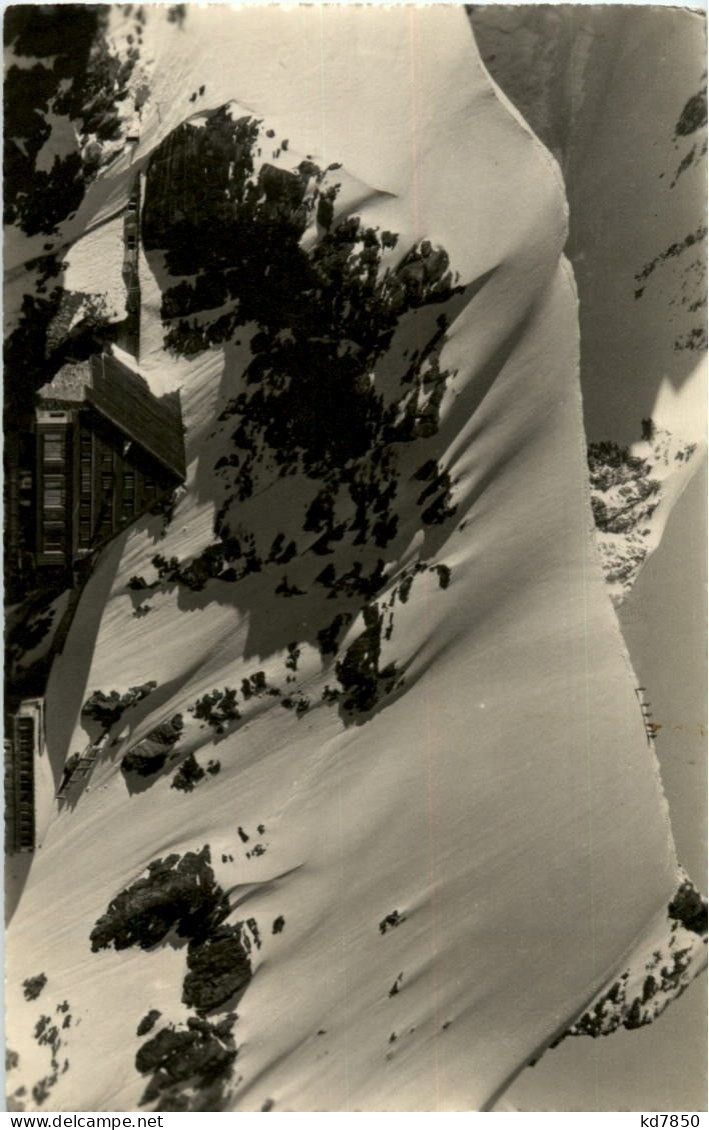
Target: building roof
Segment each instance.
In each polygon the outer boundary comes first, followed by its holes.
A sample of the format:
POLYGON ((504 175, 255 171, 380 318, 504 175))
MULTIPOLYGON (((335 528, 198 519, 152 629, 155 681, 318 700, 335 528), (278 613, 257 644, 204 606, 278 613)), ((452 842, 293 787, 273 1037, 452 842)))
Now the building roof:
POLYGON ((38 391, 38 398, 44 405, 50 402, 62 405, 77 405, 85 400, 86 388, 91 382, 91 368, 89 360, 66 363, 55 375, 52 380, 41 387, 38 391))
POLYGON ((53 380, 40 388, 38 395, 40 402, 73 405, 87 403, 179 479, 185 478, 184 440, 179 393, 171 393, 158 398, 153 394, 144 378, 129 366, 110 354, 93 355, 88 361, 66 364, 55 376, 53 380))
POLYGON ((179 394, 174 393, 158 398, 153 394, 144 378, 110 355, 102 354, 92 358, 92 383, 87 392, 87 400, 104 416, 180 479, 185 477, 184 439, 179 394))

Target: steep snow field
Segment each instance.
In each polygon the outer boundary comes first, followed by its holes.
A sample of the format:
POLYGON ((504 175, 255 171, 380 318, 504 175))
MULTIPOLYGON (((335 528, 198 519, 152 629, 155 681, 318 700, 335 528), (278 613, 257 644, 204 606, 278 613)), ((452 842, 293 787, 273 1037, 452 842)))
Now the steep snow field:
MULTIPOLYGON (((693 250, 684 240, 704 225, 706 209, 706 117, 684 114, 688 106, 700 110, 706 55, 703 14, 685 9, 632 10, 618 6, 515 7, 478 6, 471 16, 483 61, 539 136, 562 163, 570 206, 571 235, 568 246, 580 292, 581 378, 588 439, 638 447, 640 418, 649 417, 679 443, 699 444, 689 461, 676 463, 659 492, 660 503, 639 546, 642 570, 631 592, 617 591, 621 624, 640 683, 646 687, 658 729, 656 744, 680 856, 697 884, 705 887, 706 700, 705 624, 698 610, 705 607, 706 507, 706 463, 700 453, 706 434, 706 356, 685 347, 693 327, 706 322, 705 239, 693 250), (654 269, 641 296, 635 275, 673 244, 681 252, 654 269)), ((701 1109, 706 1103, 706 986, 702 980, 652 1027, 593 1042, 568 1041, 517 1080, 506 1100, 522 1109, 701 1109)), ((620 561, 637 561, 638 554, 621 552, 620 561)))
MULTIPOLYGON (((706 545, 706 473, 696 475, 672 512, 665 536, 619 610, 622 631, 634 661, 639 680, 648 689, 653 717, 660 725, 655 741, 679 856, 700 890, 706 889, 706 718, 702 708, 706 694, 705 629, 696 612, 705 599, 706 569, 700 566, 706 545)), ((649 1106, 659 1109, 696 1111, 706 1105, 706 1032, 707 994, 706 977, 701 977, 654 1024, 640 1030, 615 1032, 611 1037, 594 1040, 566 1040, 534 1066, 521 1073, 504 1098, 513 1110, 639 1110, 649 1106)))
MULTIPOLYGON (((403 446, 397 484, 398 535, 383 555, 385 578, 373 605, 389 629, 378 637, 376 699, 358 714, 322 696, 358 639, 366 653, 372 600, 347 625, 335 656, 317 648, 317 629, 342 607, 312 580, 333 559, 339 576, 360 556, 346 539, 324 562, 312 549, 319 537, 305 528, 305 486, 266 465, 253 497, 229 509, 229 521, 267 547, 280 531, 297 541, 296 557, 235 583, 211 578, 201 591, 164 583, 140 598, 125 586, 133 575, 156 581, 153 555, 187 559, 211 543, 220 494, 213 468, 227 441, 216 417, 240 389, 251 338, 177 359, 163 350, 159 299, 167 280, 156 252, 142 255, 141 367, 157 391, 180 387, 187 430, 188 483, 165 533, 160 517, 138 523, 108 547, 82 597, 70 637, 52 672, 47 699, 47 748, 41 764, 37 851, 7 938, 9 1042, 20 1058, 8 1084, 27 1087, 27 1109, 41 1105, 31 1088, 60 1065, 46 1105, 56 1110, 136 1109, 148 1080, 136 1070, 137 1024, 150 1009, 161 1010, 161 1024, 185 1022, 186 942, 174 933, 154 947, 91 950, 90 933, 113 899, 158 858, 209 848, 214 877, 231 901, 230 922, 249 920, 252 974, 232 1033, 239 1051, 225 1093, 231 1109, 318 1110, 460 1110, 488 1106, 520 1067, 575 1022, 589 1004, 668 933, 667 907, 681 882, 657 769, 635 695, 636 682, 599 567, 593 540, 579 382, 577 298, 565 257, 566 204, 558 167, 486 76, 461 9, 239 11, 193 8, 184 26, 148 21, 144 57, 151 90, 136 151, 118 158, 90 190, 73 223, 74 264, 89 263, 130 190, 130 177, 179 123, 230 102, 232 119, 251 114, 289 144, 276 163, 342 163, 336 211, 400 236, 389 266, 422 239, 447 249, 458 292, 432 308, 449 316, 437 364, 447 373, 437 433, 403 446), (89 743, 80 707, 94 690, 126 690, 153 680, 157 687, 119 722, 76 805, 59 807, 53 796, 66 757, 89 743), (178 712, 186 719, 179 750, 221 767, 184 792, 164 773, 136 789, 120 770, 120 759, 142 738, 178 712), (280 694, 244 696, 240 716, 217 734, 187 710, 213 688, 239 687, 258 672, 280 694), (431 455, 449 473, 455 514, 427 525, 416 510, 416 471, 431 455), (21 984, 43 971, 48 981, 36 999, 27 1000, 21 984), (287 695, 310 706, 303 713, 281 708, 287 695), (283 574, 303 596, 277 594, 283 574)), ((385 390, 430 337, 434 318, 426 308, 404 317, 371 379, 385 390)), ((704 960, 701 938, 688 932, 686 977, 704 960)), ((335 519, 352 517, 340 499, 335 519)))

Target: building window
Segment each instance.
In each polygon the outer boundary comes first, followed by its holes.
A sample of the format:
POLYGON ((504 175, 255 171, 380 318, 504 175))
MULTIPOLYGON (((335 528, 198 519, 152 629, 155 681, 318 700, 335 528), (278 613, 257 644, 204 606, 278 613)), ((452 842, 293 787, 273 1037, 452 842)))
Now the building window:
POLYGON ((81 520, 79 526, 79 542, 82 547, 86 547, 90 545, 91 537, 91 528, 90 521, 81 520))
POLYGON ((134 512, 135 496, 135 475, 132 470, 123 472, 123 488, 122 511, 124 518, 132 517, 134 512))
POLYGON ((50 487, 45 484, 44 493, 44 505, 45 509, 62 509, 64 501, 62 487, 50 487))
POLYGON ((63 523, 55 522, 45 522, 43 525, 43 540, 45 553, 63 553, 64 547, 65 530, 63 523))
POLYGON ((64 477, 60 475, 45 475, 43 486, 43 501, 44 509, 63 509, 65 504, 65 486, 64 477))
POLYGON ((101 462, 102 466, 113 466, 113 452, 111 449, 103 448, 101 452, 101 462))
POLYGON ((101 483, 103 494, 112 494, 114 486, 114 478, 112 473, 107 473, 103 472, 101 476, 101 483))
POLYGON ((45 463, 54 462, 62 462, 65 457, 65 438, 62 432, 45 432, 43 436, 43 458, 45 463))

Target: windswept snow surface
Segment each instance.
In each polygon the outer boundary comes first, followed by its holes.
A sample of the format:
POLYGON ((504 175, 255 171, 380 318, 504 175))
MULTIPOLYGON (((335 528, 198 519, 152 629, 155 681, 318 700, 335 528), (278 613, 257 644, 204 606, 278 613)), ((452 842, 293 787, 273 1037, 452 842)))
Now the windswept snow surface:
MULTIPOLYGON (((49 682, 46 754, 58 783, 65 758, 88 743, 79 710, 92 691, 158 685, 126 718, 76 804, 59 809, 49 789, 38 803, 38 849, 8 935, 8 1043, 20 1056, 8 1088, 27 1087, 27 1109, 41 1105, 33 1086, 60 1067, 46 1104, 56 1110, 135 1110, 148 1081, 136 1070, 137 1024, 154 1007, 164 1024, 184 1021, 185 941, 92 953, 89 934, 112 900, 158 858, 210 848, 214 875, 234 907, 229 921, 256 920, 261 945, 251 945, 252 979, 240 1002, 233 1034, 239 1050, 225 1100, 235 1110, 458 1110, 485 1107, 524 1064, 570 1025, 647 946, 680 882, 660 781, 635 694, 633 675, 593 547, 579 383, 577 293, 565 258, 566 204, 558 170, 547 152, 492 88, 459 9, 230 11, 190 8, 185 26, 148 20, 145 56, 155 55, 134 169, 188 116, 232 102, 289 142, 294 158, 343 163, 342 183, 364 186, 347 206, 367 225, 399 233, 396 257, 423 238, 446 248, 463 293, 433 308, 450 317, 438 363, 449 372, 437 436, 410 444, 401 463, 398 536, 383 554, 387 581, 375 601, 393 615, 392 632, 381 643, 381 667, 395 662, 398 682, 371 710, 354 717, 321 698, 336 683, 334 664, 364 629, 361 611, 331 656, 313 646, 327 594, 311 583, 290 599, 275 594, 282 576, 312 578, 315 533, 304 535, 302 483, 273 474, 244 508, 244 524, 267 544, 278 530, 299 533, 297 557, 237 583, 210 579, 201 592, 164 584, 145 597, 150 612, 137 616, 131 576, 154 580, 153 554, 189 559, 213 540, 218 415, 239 390, 249 339, 177 359, 163 352, 158 290, 146 288, 140 361, 147 374, 183 391, 189 480, 162 541, 159 517, 137 524, 105 550, 49 682), (187 720, 181 750, 221 764, 190 792, 172 788, 169 774, 129 791, 119 760, 137 741, 178 712, 187 720), (259 670, 270 685, 312 704, 301 717, 274 697, 251 698, 221 736, 189 715, 187 708, 212 688, 234 687, 259 670), (432 452, 450 474, 455 515, 436 525, 421 524, 410 477, 432 452), (394 589, 415 562, 425 562, 404 602, 394 589), (42 972, 48 980, 37 999, 26 1001, 21 982, 42 972), (301 650, 295 667, 285 665, 293 641, 301 650)), ((81 232, 97 231, 125 200, 129 182, 126 155, 91 188, 75 222, 81 232)), ((404 321, 374 376, 386 382, 426 329, 425 313, 404 321)), ((345 540, 334 559, 340 575, 358 554, 345 540)))

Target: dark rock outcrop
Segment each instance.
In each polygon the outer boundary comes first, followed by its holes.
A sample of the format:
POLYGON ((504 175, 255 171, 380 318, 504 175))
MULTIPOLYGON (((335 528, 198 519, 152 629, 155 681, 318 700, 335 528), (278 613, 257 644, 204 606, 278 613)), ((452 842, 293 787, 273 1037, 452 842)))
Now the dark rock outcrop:
POLYGON ((187 955, 188 972, 183 983, 183 1002, 201 1012, 206 1012, 224 1005, 247 987, 252 975, 250 960, 241 938, 241 924, 231 926, 221 926, 203 940, 190 942, 187 955))
POLYGON ((146 876, 139 879, 112 899, 105 914, 98 919, 90 936, 93 952, 112 946, 118 951, 135 945, 148 949, 164 940, 172 928, 183 938, 205 937, 230 912, 227 896, 216 882, 210 863, 210 849, 206 846, 199 852, 189 852, 181 857, 176 854, 151 862, 146 876))

